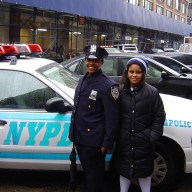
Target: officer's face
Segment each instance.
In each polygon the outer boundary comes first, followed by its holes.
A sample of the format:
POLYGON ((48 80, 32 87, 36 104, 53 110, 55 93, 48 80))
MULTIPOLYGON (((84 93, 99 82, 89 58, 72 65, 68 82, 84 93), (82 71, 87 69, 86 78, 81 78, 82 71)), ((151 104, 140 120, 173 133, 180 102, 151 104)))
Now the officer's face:
POLYGON ((103 61, 102 61, 98 59, 91 59, 87 58, 86 60, 85 58, 85 64, 87 71, 89 74, 93 74, 94 73, 100 69, 102 64, 103 64, 103 61))

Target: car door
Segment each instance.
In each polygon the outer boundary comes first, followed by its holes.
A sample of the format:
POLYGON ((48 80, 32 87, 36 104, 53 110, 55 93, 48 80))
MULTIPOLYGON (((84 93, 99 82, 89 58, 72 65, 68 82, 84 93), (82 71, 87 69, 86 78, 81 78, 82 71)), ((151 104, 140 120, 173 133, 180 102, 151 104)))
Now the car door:
POLYGON ((51 113, 46 112, 45 107, 45 102, 49 99, 59 95, 52 89, 37 78, 27 73, 9 70, 0 70, 0 80, 1 84, 0 101, 0 168, 10 168, 43 169, 65 169, 66 162, 68 162, 71 143, 68 138, 68 132, 70 123, 71 111, 65 114, 51 113))

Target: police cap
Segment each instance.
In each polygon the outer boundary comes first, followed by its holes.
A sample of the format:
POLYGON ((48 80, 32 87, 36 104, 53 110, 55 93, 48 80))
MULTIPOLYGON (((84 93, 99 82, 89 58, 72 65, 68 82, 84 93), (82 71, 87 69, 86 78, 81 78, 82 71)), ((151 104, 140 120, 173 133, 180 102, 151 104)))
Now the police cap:
POLYGON ((94 59, 104 60, 102 59, 108 56, 108 53, 104 48, 98 47, 95 45, 89 45, 91 46, 86 46, 84 49, 85 54, 85 58, 94 59))

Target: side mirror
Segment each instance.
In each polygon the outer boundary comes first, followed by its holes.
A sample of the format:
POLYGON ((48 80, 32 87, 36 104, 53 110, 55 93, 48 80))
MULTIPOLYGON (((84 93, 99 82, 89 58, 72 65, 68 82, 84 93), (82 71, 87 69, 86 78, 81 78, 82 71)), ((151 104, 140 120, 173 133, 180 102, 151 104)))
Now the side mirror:
POLYGON ((62 98, 56 97, 54 97, 48 100, 47 101, 45 105, 45 108, 47 112, 51 112, 64 113, 68 111, 72 111, 72 107, 68 105, 67 106, 64 104, 64 100, 62 98))
POLYGON ((167 79, 168 77, 168 76, 167 72, 163 71, 161 73, 161 78, 163 79, 167 79))
POLYGON ((182 67, 181 70, 182 73, 187 73, 188 72, 186 68, 184 67, 182 67))

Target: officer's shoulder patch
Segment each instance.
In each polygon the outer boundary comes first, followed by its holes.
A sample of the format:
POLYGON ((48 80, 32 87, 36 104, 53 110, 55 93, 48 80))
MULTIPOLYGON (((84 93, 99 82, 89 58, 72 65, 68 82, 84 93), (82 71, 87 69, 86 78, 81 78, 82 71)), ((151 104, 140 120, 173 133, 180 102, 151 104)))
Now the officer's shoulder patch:
POLYGON ((112 96, 116 101, 119 97, 119 86, 118 85, 115 85, 111 86, 111 94, 112 96))

